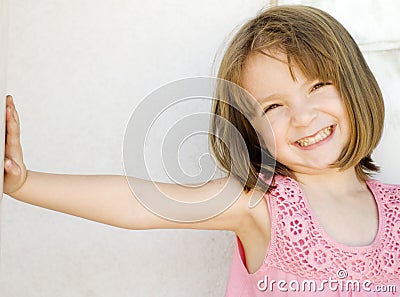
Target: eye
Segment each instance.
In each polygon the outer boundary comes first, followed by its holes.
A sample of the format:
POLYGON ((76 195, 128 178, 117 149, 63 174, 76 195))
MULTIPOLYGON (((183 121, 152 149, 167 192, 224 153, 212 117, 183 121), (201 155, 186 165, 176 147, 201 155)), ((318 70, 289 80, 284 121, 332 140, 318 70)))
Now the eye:
POLYGON ((316 90, 322 87, 327 85, 331 85, 331 83, 329 82, 320 82, 316 84, 312 87, 311 92, 316 90))
POLYGON ((279 104, 273 104, 269 106, 264 110, 265 114, 266 112, 276 108, 280 106, 279 104))

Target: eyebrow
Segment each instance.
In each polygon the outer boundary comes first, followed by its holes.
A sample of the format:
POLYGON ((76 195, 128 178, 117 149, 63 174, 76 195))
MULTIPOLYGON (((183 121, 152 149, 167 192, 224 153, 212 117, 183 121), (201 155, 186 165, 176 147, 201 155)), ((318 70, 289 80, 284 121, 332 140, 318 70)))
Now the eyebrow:
POLYGON ((281 94, 277 93, 273 93, 275 94, 271 94, 266 97, 263 97, 259 98, 261 97, 256 98, 258 102, 259 103, 263 102, 263 103, 277 99, 284 98, 288 96, 286 95, 281 94))

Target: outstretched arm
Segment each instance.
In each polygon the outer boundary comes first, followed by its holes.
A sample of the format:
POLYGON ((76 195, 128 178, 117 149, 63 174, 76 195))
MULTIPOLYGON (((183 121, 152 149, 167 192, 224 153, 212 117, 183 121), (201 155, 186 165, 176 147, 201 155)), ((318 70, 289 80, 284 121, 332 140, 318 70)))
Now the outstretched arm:
POLYGON ((245 220, 250 220, 250 210, 248 206, 249 197, 242 192, 241 184, 232 178, 226 188, 227 178, 211 181, 199 188, 189 188, 171 184, 158 183, 132 178, 130 184, 135 186, 134 193, 144 197, 164 198, 161 193, 165 193, 177 201, 193 203, 205 200, 211 197, 226 201, 232 200, 232 205, 225 211, 206 220, 185 223, 169 220, 156 215, 143 206, 132 192, 127 181, 126 177, 114 175, 77 175, 51 174, 31 171, 27 171, 23 161, 23 155, 20 140, 20 128, 18 116, 12 98, 8 95, 7 100, 5 166, 4 192, 14 198, 27 203, 114 226, 130 229, 181 228, 230 230, 235 231, 244 225, 245 220), (159 191, 155 191, 154 184, 158 187, 159 191))

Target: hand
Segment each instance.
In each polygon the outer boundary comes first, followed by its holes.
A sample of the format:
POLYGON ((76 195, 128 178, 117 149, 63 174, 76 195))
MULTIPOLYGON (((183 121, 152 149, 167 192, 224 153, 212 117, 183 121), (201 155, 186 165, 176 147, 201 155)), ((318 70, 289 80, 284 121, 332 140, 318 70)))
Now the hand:
POLYGON ((27 171, 23 159, 23 154, 20 142, 20 126, 18 114, 15 108, 12 96, 8 95, 6 99, 6 142, 5 147, 4 170, 4 177, 3 192, 6 194, 11 194, 19 190, 24 185, 27 175, 27 171))

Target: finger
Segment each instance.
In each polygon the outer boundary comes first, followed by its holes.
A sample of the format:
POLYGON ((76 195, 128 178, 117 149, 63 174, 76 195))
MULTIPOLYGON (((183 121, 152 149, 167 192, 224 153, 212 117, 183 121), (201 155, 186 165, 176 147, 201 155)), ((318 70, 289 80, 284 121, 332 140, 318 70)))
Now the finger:
POLYGON ((11 108, 12 113, 14 118, 15 118, 18 123, 19 123, 19 118, 18 113, 16 109, 15 104, 14 104, 12 96, 8 95, 6 98, 6 108, 11 108))
POLYGON ((17 123, 19 126, 19 117, 17 109, 15 107, 14 102, 12 98, 13 97, 9 95, 8 97, 7 95, 8 102, 7 107, 9 111, 11 116, 10 118, 13 118, 17 123))
POLYGON ((15 106, 12 95, 7 95, 6 98, 6 104, 7 106, 11 106, 11 107, 15 108, 15 106))
POLYGON ((12 113, 11 108, 7 108, 8 110, 7 118, 6 133, 6 135, 5 156, 13 160, 18 163, 22 164, 23 163, 23 159, 22 148, 20 142, 20 128, 12 113))
POLYGON ((18 126, 20 125, 19 117, 18 113, 16 109, 13 110, 13 115, 16 122, 17 122, 18 126))
POLYGON ((12 115, 14 119, 15 119, 18 124, 19 124, 19 116, 15 106, 13 100, 12 96, 8 95, 7 98, 7 102, 6 104, 7 108, 11 109, 12 115))
POLYGON ((19 165, 15 162, 10 159, 6 158, 4 164, 4 181, 6 185, 12 185, 17 184, 20 182, 21 176, 21 169, 19 165))
POLYGON ((11 193, 19 189, 21 183, 21 179, 23 179, 21 167, 18 164, 11 160, 6 158, 5 160, 4 158, 4 185, 3 189, 5 193, 11 193))
POLYGON ((11 145, 18 145, 20 142, 20 126, 16 118, 14 117, 16 116, 11 107, 7 107, 6 122, 6 144, 11 145))

